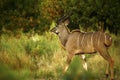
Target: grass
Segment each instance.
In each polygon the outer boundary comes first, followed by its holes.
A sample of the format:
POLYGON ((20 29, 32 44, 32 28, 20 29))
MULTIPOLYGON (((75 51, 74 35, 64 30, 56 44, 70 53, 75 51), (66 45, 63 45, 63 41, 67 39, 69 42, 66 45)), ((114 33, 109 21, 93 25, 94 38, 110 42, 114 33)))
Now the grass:
MULTIPOLYGON (((2 34, 0 38, 0 80, 104 80, 105 78, 104 72, 105 72, 106 61, 98 54, 86 55, 88 56, 87 60, 88 66, 88 71, 85 71, 82 67, 82 60, 77 56, 74 57, 67 72, 65 74, 63 71, 64 66, 66 62, 66 58, 67 52, 62 49, 60 45, 60 43, 57 37, 57 36, 54 35, 48 32, 44 33, 46 34, 40 35, 36 34, 32 34, 30 37, 26 34, 24 34, 22 33, 19 37, 10 36, 6 34, 2 34)), ((113 44, 109 50, 110 54, 113 58, 115 61, 115 68, 114 66, 115 72, 115 80, 119 80, 120 78, 119 76, 120 72, 120 63, 119 59, 120 55, 120 37, 115 37, 117 36, 112 35, 113 39, 113 44)))

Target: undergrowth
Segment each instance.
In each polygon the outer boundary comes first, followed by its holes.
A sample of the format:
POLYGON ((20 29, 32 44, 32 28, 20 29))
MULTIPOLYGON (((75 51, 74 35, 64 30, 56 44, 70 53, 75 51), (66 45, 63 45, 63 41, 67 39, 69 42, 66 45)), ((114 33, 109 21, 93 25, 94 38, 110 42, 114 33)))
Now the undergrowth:
MULTIPOLYGON (((91 54, 93 55, 86 54, 87 58, 88 67, 88 71, 85 71, 82 67, 82 61, 79 56, 75 56, 73 59, 67 72, 65 74, 63 71, 64 66, 66 62, 66 58, 67 52, 62 49, 60 45, 60 43, 57 37, 57 36, 54 35, 48 32, 44 33, 46 34, 41 35, 35 34, 31 34, 31 36, 22 33, 19 38, 14 36, 10 36, 6 34, 2 34, 0 38, 0 80, 37 80, 35 79, 42 80, 104 80, 105 78, 105 74, 104 76, 105 71, 106 61, 98 54, 91 54)), ((113 39, 113 43, 109 50, 110 54, 113 58, 115 62, 115 68, 114 66, 115 72, 115 79, 118 80, 120 79, 119 75, 120 73, 120 63, 119 59, 120 55, 120 45, 120 37, 115 37, 117 36, 112 35, 113 39)))

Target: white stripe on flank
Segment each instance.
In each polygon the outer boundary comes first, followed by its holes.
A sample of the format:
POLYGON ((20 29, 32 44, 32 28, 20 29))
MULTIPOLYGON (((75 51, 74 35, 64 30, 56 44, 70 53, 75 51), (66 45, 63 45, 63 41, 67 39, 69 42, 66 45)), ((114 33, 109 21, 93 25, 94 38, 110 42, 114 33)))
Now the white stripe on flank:
POLYGON ((79 44, 80 38, 80 34, 79 34, 77 42, 77 47, 79 50, 79 44))
POLYGON ((94 32, 93 31, 91 38, 91 44, 93 48, 93 36, 94 32))
POLYGON ((81 45, 84 50, 83 44, 83 42, 85 35, 86 34, 83 34, 83 37, 81 41, 81 45))
POLYGON ((98 47, 99 45, 101 35, 101 32, 98 38, 98 47))
POLYGON ((104 33, 105 39, 105 44, 106 42, 106 35, 104 33))

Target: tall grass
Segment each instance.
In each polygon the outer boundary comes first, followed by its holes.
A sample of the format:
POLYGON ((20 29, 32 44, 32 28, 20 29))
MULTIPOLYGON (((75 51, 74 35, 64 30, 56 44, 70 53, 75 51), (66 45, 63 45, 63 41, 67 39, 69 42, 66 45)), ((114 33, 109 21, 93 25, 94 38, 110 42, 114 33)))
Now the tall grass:
MULTIPOLYGON (((63 73, 63 69, 66 62, 66 58, 67 52, 62 49, 60 45, 60 43, 57 37, 57 36, 54 35, 48 32, 47 32, 42 35, 34 34, 33 33, 30 37, 27 35, 22 33, 19 38, 17 36, 17 38, 13 36, 9 36, 5 34, 1 35, 0 40, 0 80, 33 80, 37 79, 44 80, 104 80, 105 78, 104 72, 105 72, 106 61, 99 55, 97 54, 87 55, 88 71, 85 71, 82 67, 82 61, 79 56, 75 56, 72 61, 68 70, 66 73, 63 73)), ((115 79, 118 80, 120 79, 119 75, 120 73, 120 63, 119 59, 120 55, 120 37, 115 37, 117 36, 112 35, 113 39, 113 44, 109 50, 110 54, 113 58, 115 61, 115 79)))
MULTIPOLYGON (((43 78, 48 79, 52 77, 56 77, 58 75, 56 74, 51 74, 57 69, 59 69, 59 67, 64 64, 62 64, 64 59, 63 58, 64 51, 60 51, 61 49, 59 45, 58 46, 59 42, 58 39, 50 34, 51 33, 47 32, 43 35, 33 34, 29 37, 25 34, 20 34, 22 35, 18 38, 14 37, 15 36, 10 36, 5 34, 1 35, 0 40, 0 64, 1 66, 5 64, 6 68, 7 66, 9 70, 10 68, 10 71, 13 71, 12 73, 14 77, 14 69, 15 70, 19 72, 28 70, 29 74, 32 74, 32 78, 43 78)), ((7 75, 6 76, 7 78, 7 75)))

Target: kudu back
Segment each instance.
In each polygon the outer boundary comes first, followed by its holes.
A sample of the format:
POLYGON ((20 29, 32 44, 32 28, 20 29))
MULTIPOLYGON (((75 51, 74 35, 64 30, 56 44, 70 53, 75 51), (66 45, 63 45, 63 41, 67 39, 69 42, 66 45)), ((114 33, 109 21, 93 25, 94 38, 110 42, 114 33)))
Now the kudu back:
POLYGON ((111 37, 107 34, 103 32, 99 31, 95 32, 82 32, 79 30, 74 30, 70 32, 70 31, 67 26, 69 24, 68 17, 69 16, 66 16, 62 17, 62 19, 58 20, 56 26, 50 30, 52 31, 50 32, 53 32, 58 35, 59 38, 61 43, 64 48, 68 53, 67 58, 67 63, 64 70, 65 72, 68 68, 70 63, 73 56, 75 55, 79 55, 86 54, 86 53, 91 54, 96 52, 100 52, 99 53, 104 59, 108 61, 109 65, 108 63, 109 67, 108 65, 106 72, 106 76, 108 77, 109 71, 110 69, 111 80, 115 79, 114 78, 114 71, 113 66, 114 68, 114 62, 110 55, 109 55, 108 51, 108 47, 110 47, 112 43, 112 41, 111 37))

